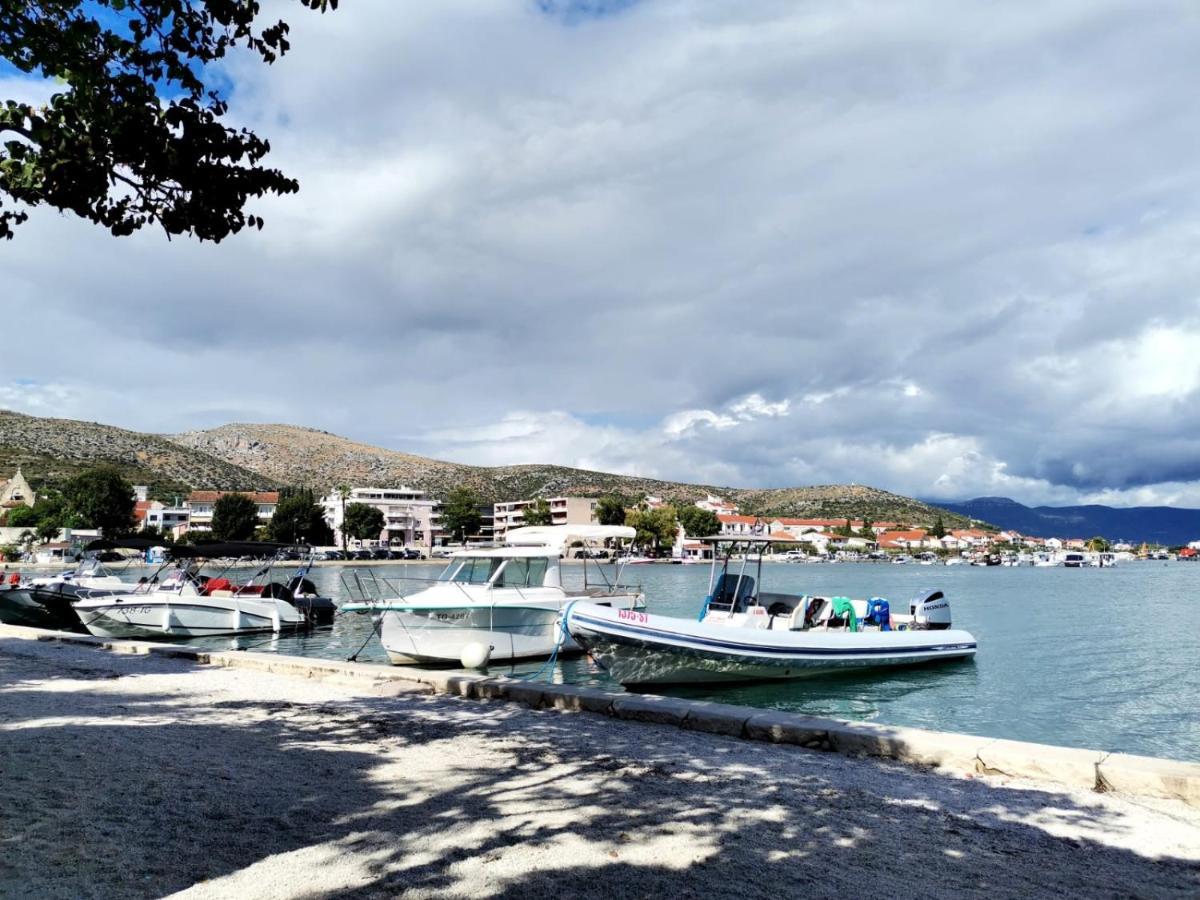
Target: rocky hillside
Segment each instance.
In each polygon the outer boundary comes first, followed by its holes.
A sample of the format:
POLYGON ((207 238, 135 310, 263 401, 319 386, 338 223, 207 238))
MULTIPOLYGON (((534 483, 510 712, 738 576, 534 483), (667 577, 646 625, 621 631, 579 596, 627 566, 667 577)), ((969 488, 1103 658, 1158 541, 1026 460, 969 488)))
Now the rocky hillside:
POLYGON ((817 517, 869 516, 874 520, 890 520, 916 524, 932 523, 940 514, 948 527, 967 523, 965 518, 906 497, 855 484, 773 489, 751 489, 680 483, 548 465, 527 465, 486 468, 436 460, 363 444, 325 432, 296 426, 239 424, 169 436, 145 434, 92 422, 34 417, 0 410, 0 479, 20 466, 35 488, 62 483, 84 469, 103 463, 117 466, 132 483, 150 484, 152 495, 163 500, 192 489, 266 489, 284 484, 308 485, 323 492, 341 484, 387 486, 406 484, 441 497, 455 487, 467 485, 488 501, 559 495, 588 496, 617 493, 631 503, 650 493, 675 503, 690 503, 712 492, 738 504, 748 514, 817 517))
POLYGON ((220 458, 239 467, 255 471, 276 482, 306 484, 323 491, 339 484, 386 486, 406 484, 440 496, 459 485, 467 485, 488 501, 557 495, 592 496, 615 492, 633 501, 649 493, 674 502, 691 502, 713 492, 739 504, 748 514, 835 517, 869 515, 874 519, 929 524, 941 514, 947 527, 967 524, 965 518, 899 495, 864 486, 843 485, 774 489, 750 489, 679 483, 549 465, 526 465, 485 468, 435 460, 360 443, 327 432, 287 425, 232 424, 209 430, 190 432, 170 437, 184 447, 220 458))
POLYGON ((41 418, 0 410, 0 478, 6 478, 19 466, 35 490, 61 484, 79 472, 101 463, 115 465, 131 483, 150 485, 152 496, 165 499, 193 488, 219 487, 246 489, 275 487, 275 481, 265 475, 242 468, 221 458, 182 446, 161 436, 139 433, 97 423, 63 419, 41 418))

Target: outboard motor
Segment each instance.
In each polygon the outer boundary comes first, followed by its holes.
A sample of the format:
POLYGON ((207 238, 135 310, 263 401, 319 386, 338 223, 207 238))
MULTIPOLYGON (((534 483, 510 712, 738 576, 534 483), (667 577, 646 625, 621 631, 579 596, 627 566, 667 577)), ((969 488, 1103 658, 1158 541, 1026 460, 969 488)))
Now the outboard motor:
POLYGON ((942 591, 936 590, 923 593, 910 601, 910 612, 913 617, 912 627, 917 629, 936 630, 950 629, 951 625, 951 617, 950 606, 942 591))

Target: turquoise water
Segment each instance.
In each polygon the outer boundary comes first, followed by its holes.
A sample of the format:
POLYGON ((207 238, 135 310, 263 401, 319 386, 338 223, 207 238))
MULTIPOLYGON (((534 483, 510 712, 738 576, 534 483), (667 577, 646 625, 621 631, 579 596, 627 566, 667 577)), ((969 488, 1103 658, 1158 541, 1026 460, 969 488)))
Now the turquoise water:
MULTIPOLYGON (((768 590, 907 599, 927 586, 944 590, 951 601, 955 627, 972 631, 980 645, 974 662, 726 688, 670 689, 670 694, 835 717, 1200 761, 1200 563, 1144 563, 1105 569, 934 567, 869 564, 765 565, 763 579, 768 590)), ((363 646, 359 661, 387 664, 367 616, 344 615, 329 629, 302 636, 201 641, 215 647, 238 646, 332 659, 345 659, 363 646)), ((651 612, 694 616, 707 587, 708 571, 704 566, 631 566, 625 578, 643 584, 651 612)), ((585 683, 621 690, 585 658, 559 662, 549 674, 554 681, 585 683)), ((339 568, 315 569, 314 581, 338 600, 343 595, 339 568)), ((530 673, 543 667, 532 665, 493 667, 493 674, 530 673)), ((437 569, 413 566, 411 571, 428 577, 437 569)), ((379 574, 394 577, 399 567, 379 568, 379 574)))

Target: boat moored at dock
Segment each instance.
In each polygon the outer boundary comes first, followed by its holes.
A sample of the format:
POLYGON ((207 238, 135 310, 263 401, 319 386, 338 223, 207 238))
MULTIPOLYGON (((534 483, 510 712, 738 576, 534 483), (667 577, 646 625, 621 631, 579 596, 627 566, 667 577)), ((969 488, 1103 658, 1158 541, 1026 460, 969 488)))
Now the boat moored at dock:
POLYGON ((951 629, 950 604, 941 591, 929 591, 910 602, 905 610, 893 611, 889 602, 879 597, 862 600, 763 591, 761 559, 754 574, 748 573, 744 556, 739 572, 730 570, 735 545, 764 545, 770 538, 729 538, 717 536, 705 541, 730 545, 723 560, 715 552, 709 590, 697 621, 639 611, 606 609, 582 600, 571 604, 564 613, 564 629, 611 677, 625 685, 680 684, 798 678, 848 669, 911 665, 973 657, 977 642, 969 632, 951 629))
POLYGON ((561 557, 573 543, 630 541, 637 533, 627 526, 570 525, 520 528, 509 531, 505 546, 456 551, 438 580, 432 583, 410 579, 416 586, 408 591, 388 579, 371 579, 366 582, 356 572, 349 575, 348 591, 360 599, 342 605, 343 610, 373 614, 383 647, 393 663, 459 664, 472 644, 482 649, 484 662, 545 658, 556 652, 579 651, 572 641, 560 646, 560 614, 569 602, 583 598, 599 608, 627 610, 645 605, 640 588, 621 584, 622 565, 618 564, 611 579, 602 568, 583 559, 581 584, 564 583, 561 557), (373 598, 380 580, 388 596, 373 598), (600 573, 600 580, 589 582, 589 571, 600 573))

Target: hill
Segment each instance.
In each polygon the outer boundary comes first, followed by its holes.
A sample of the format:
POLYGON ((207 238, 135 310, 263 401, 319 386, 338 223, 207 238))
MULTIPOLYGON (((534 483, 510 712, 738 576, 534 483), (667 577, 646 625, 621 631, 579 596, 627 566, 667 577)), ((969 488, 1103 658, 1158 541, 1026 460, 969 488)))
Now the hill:
POLYGON ((1138 543, 1143 541, 1173 546, 1200 539, 1200 510, 1159 506, 1120 508, 1097 505, 1058 507, 1029 507, 1007 498, 997 497, 983 497, 959 503, 943 503, 939 505, 962 515, 985 520, 1005 529, 1013 529, 1027 535, 1089 538, 1095 536, 1138 543))
MULTIPOLYGON (((633 501, 649 493, 671 502, 690 503, 712 492, 739 504, 747 514, 837 517, 868 515, 874 519, 918 523, 935 521, 940 512, 919 501, 866 486, 842 485, 772 489, 751 489, 689 484, 548 465, 479 467, 436 460, 365 444, 318 430, 282 424, 231 424, 217 428, 174 435, 171 439, 190 449, 212 455, 280 482, 303 483, 323 491, 341 484, 388 486, 406 484, 440 496, 459 485, 471 486, 484 500, 494 501, 558 495, 589 496, 617 493, 633 501)), ((965 524, 964 518, 943 511, 946 526, 965 524)))
POLYGON ((167 499, 191 489, 213 486, 237 489, 270 488, 277 483, 263 474, 244 469, 223 459, 182 446, 161 436, 130 431, 93 422, 35 417, 0 409, 0 478, 8 477, 19 465, 35 490, 59 485, 85 469, 101 464, 115 465, 131 483, 149 485, 153 497, 167 499))
POLYGON ((163 499, 194 489, 267 489, 286 484, 306 485, 323 492, 342 484, 382 486, 410 485, 440 497, 459 485, 471 487, 485 501, 513 500, 537 496, 597 496, 614 492, 632 503, 649 493, 675 503, 690 503, 712 492, 738 504, 746 514, 836 518, 868 516, 872 519, 927 525, 941 515, 948 528, 966 524, 966 519, 910 498, 858 484, 766 489, 690 484, 549 465, 479 467, 433 459, 369 445, 315 429, 289 425, 235 424, 169 436, 141 433, 93 422, 37 417, 0 410, 0 479, 20 466, 35 489, 59 485, 84 469, 100 464, 116 465, 130 482, 150 485, 152 496, 163 499))

